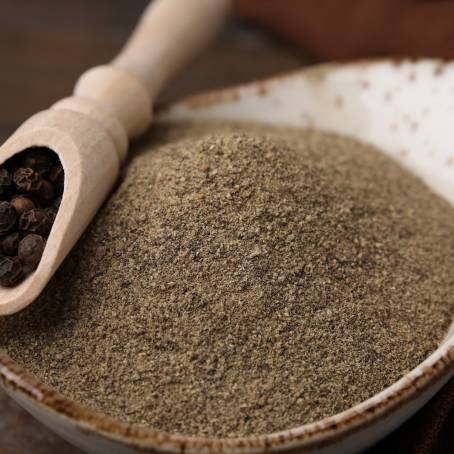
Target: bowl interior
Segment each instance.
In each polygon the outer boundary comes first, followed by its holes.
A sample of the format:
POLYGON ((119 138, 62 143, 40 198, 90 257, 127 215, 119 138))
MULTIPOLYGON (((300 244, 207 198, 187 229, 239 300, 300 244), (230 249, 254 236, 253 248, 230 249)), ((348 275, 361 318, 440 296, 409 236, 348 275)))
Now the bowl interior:
MULTIPOLYGON (((271 124, 313 128, 347 135, 372 144, 391 155, 407 168, 422 178, 430 188, 454 204, 454 129, 451 122, 454 117, 454 63, 447 63, 437 60, 407 61, 387 61, 321 65, 257 83, 197 96, 171 106, 159 114, 158 121, 205 120, 253 121, 271 124)), ((447 336, 454 332, 454 322, 447 336)))

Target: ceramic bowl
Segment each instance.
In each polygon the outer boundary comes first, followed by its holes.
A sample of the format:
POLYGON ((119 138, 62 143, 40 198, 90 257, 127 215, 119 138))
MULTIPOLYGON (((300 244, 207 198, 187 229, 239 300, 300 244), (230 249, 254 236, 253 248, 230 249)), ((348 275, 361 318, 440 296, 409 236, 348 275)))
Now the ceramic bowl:
MULTIPOLYGON (((324 65, 243 86, 202 94, 166 107, 158 115, 157 121, 200 120, 250 120, 267 123, 315 128, 348 135, 378 146, 419 176, 435 191, 454 203, 454 64, 431 60, 413 61, 392 61, 388 60, 324 65)), ((441 388, 454 373, 454 337, 447 334, 445 340, 431 356, 397 382, 382 392, 346 411, 318 422, 263 436, 232 439, 210 439, 168 434, 124 424, 87 410, 52 391, 0 354, 0 381, 6 392, 47 426, 74 444, 91 453, 120 453, 153 452, 257 453, 267 451, 295 452, 350 453, 365 449, 393 430, 413 414, 441 388)))

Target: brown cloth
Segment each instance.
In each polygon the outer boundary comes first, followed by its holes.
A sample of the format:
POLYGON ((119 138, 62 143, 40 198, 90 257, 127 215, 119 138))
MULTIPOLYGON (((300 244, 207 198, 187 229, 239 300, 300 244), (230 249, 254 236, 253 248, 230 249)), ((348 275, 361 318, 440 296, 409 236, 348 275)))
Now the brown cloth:
MULTIPOLYGON (((235 0, 237 12, 242 18, 265 28, 284 40, 320 61, 385 56, 431 57, 454 58, 454 0, 418 0, 235 0)), ((454 454, 454 379, 413 418, 372 449, 369 453, 393 452, 404 454, 454 454)))
POLYGON ((235 0, 238 13, 243 17, 267 28, 283 39, 302 48, 316 58, 322 60, 330 60, 381 55, 429 56, 450 58, 454 56, 454 1, 450 0, 439 1, 435 0, 235 0))

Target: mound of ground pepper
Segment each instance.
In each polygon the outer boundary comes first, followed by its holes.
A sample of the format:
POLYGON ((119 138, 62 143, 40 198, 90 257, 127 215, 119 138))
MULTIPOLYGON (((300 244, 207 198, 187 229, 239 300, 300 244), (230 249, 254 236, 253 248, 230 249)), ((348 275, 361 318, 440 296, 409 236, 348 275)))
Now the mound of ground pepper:
POLYGON ((159 134, 149 138, 133 153, 121 183, 38 301, 21 313, 0 320, 0 349, 51 387, 93 409, 124 421, 167 431, 204 436, 227 437, 267 433, 286 429, 340 412, 384 389, 422 361, 440 343, 450 324, 454 306, 454 209, 417 179, 379 151, 348 138, 307 131, 243 125, 185 124, 158 127, 159 134))

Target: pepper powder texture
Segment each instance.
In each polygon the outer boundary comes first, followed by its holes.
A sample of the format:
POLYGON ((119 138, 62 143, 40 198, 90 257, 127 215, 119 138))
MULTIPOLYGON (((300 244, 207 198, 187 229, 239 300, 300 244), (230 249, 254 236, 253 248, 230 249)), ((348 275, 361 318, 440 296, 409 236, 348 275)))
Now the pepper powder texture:
POLYGON ((124 421, 172 432, 221 437, 269 433, 307 423, 340 412, 386 388, 435 349, 449 328, 454 307, 454 212, 451 206, 385 155, 368 146, 346 138, 313 132, 246 125, 212 125, 159 126, 160 136, 146 140, 132 156, 122 182, 38 301, 20 314, 0 320, 0 345, 15 361, 70 398, 124 421))

